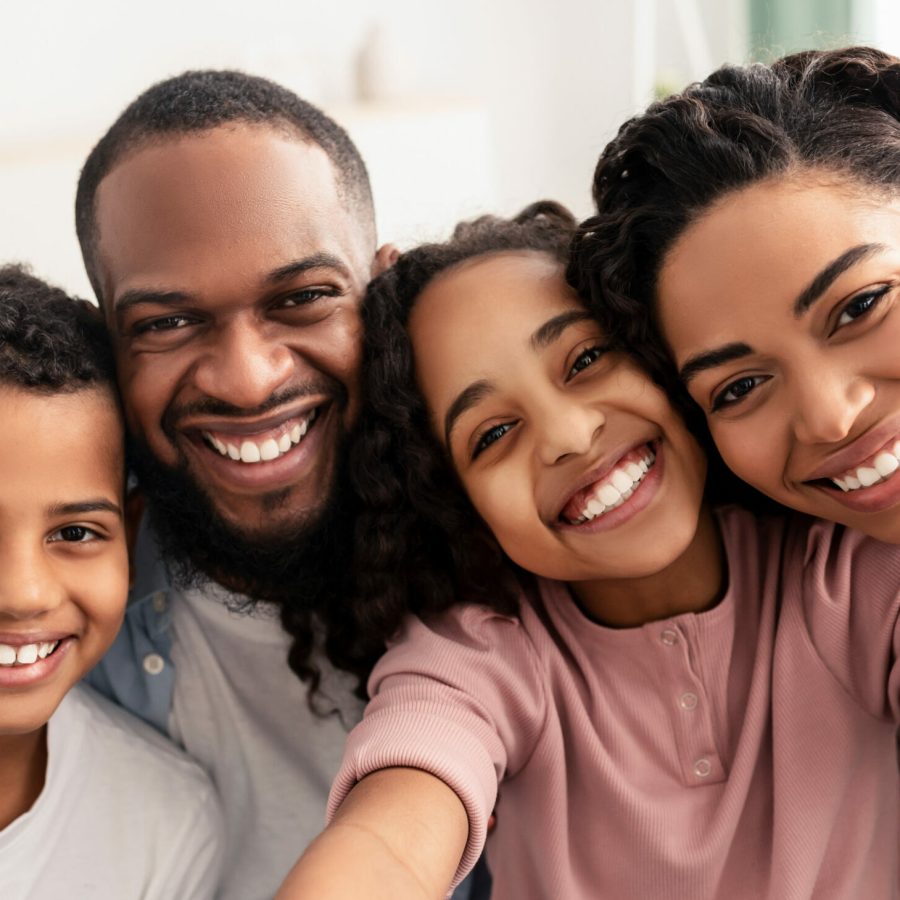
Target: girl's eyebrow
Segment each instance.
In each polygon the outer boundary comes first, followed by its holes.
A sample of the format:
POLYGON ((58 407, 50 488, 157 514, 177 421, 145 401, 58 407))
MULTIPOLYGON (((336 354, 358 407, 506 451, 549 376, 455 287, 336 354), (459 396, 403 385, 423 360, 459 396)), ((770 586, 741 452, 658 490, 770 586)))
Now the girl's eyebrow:
POLYGON ((453 428, 461 415, 476 404, 483 398, 494 391, 493 385, 486 380, 479 380, 471 384, 457 395, 446 412, 444 420, 444 432, 445 446, 450 447, 450 436, 453 428))
POLYGON ((579 309, 573 309, 560 314, 543 323, 531 336, 530 342, 534 350, 542 349, 554 342, 570 325, 586 320, 594 319, 587 310, 579 309))
POLYGON ((887 249, 885 245, 878 243, 870 243, 855 246, 846 251, 824 267, 812 280, 796 299, 793 308, 794 316, 799 318, 815 303, 834 282, 838 277, 850 268, 868 257, 887 249))

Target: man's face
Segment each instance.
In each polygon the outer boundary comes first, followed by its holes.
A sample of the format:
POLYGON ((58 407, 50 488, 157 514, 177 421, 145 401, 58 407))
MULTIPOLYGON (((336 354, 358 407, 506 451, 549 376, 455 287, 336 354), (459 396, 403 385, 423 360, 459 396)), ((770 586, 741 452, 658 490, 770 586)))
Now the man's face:
POLYGON ((126 157, 101 182, 97 193, 98 261, 105 313, 114 341, 127 421, 134 437, 160 465, 183 472, 207 497, 214 511, 235 531, 259 541, 317 520, 331 493, 337 449, 357 410, 360 337, 358 305, 374 266, 371 230, 342 203, 331 164, 321 148, 267 127, 234 125, 146 145, 126 157))

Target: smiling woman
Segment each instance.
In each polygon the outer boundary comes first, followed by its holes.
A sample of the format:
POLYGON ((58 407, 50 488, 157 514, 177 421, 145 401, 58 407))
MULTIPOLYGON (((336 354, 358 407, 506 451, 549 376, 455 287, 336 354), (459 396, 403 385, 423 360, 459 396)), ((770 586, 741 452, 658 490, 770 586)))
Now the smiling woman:
POLYGON ((861 529, 886 541, 900 542, 900 353, 900 60, 865 47, 796 54, 767 67, 725 68, 627 123, 601 157, 593 184, 598 213, 583 226, 569 275, 590 294, 597 314, 638 353, 675 395, 684 388, 703 413, 722 458, 740 477, 784 505, 861 529))

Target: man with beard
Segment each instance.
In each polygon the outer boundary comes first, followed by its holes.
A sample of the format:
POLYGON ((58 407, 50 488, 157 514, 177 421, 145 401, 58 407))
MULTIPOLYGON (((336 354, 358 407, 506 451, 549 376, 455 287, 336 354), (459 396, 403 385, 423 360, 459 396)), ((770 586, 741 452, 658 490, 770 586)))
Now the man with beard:
POLYGON ((377 248, 368 176, 358 152, 342 129, 312 106, 269 81, 233 72, 191 72, 151 87, 128 107, 91 152, 79 179, 75 219, 85 262, 112 337, 137 478, 148 508, 137 550, 137 577, 125 626, 116 645, 93 675, 94 685, 174 738, 210 771, 223 801, 229 842, 222 898, 271 897, 305 845, 322 828, 327 790, 339 763, 347 729, 361 713, 352 678, 334 671, 327 658, 360 673, 367 662, 340 609, 341 543, 352 518, 340 490, 341 447, 358 407, 359 303, 368 280, 392 261, 392 247, 377 248))

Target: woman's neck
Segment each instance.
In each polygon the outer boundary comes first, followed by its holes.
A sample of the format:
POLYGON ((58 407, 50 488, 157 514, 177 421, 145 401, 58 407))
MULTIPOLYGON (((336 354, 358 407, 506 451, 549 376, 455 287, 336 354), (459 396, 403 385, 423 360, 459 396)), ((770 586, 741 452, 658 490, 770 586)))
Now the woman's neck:
POLYGON ((0 735, 0 829, 5 828, 31 808, 43 789, 46 773, 48 756, 46 735, 47 729, 46 725, 36 731, 21 735, 0 735))
POLYGON ((701 511, 694 537, 682 555, 665 569, 646 577, 578 582, 569 585, 581 608, 592 618, 604 625, 621 628, 631 627, 689 612, 700 612, 714 606, 723 595, 727 575, 720 532, 715 517, 705 505, 701 511))

